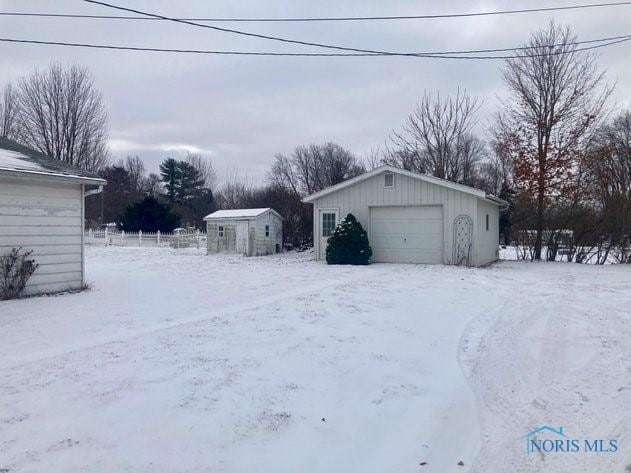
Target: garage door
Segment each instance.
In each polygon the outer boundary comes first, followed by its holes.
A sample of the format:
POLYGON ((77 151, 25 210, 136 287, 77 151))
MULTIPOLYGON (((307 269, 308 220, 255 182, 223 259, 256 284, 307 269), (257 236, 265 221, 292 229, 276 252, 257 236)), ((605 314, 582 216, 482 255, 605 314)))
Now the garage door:
POLYGON ((421 263, 438 264, 443 263, 443 219, 441 206, 406 206, 404 207, 372 207, 370 213, 371 217, 370 226, 370 243, 373 250, 373 262, 421 263))

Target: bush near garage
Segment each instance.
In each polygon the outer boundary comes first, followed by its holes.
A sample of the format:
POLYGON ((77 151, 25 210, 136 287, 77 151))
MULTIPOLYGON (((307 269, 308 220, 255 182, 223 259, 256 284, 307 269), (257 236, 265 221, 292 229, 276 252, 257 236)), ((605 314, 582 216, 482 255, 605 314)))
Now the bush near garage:
POLYGON ((349 213, 337 226, 334 232, 327 241, 326 260, 328 264, 336 264, 367 265, 372 255, 372 250, 370 246, 367 233, 353 215, 349 213))

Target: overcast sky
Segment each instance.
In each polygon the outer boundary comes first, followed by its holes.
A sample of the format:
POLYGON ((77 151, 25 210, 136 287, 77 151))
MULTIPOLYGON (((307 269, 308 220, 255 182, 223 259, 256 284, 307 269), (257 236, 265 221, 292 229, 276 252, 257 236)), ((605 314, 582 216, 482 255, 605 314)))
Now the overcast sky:
MULTIPOLYGON (((221 176, 236 170, 255 181, 263 179, 275 153, 289 153, 296 145, 335 141, 361 156, 384 143, 393 128, 399 127, 425 89, 451 95, 460 86, 485 101, 480 114, 480 134, 498 106, 498 98, 503 92, 498 61, 467 61, 382 57, 346 58, 289 58, 208 56, 139 52, 123 52, 0 43, 0 86, 51 62, 86 65, 93 73, 97 87, 101 90, 110 118, 110 148, 114 159, 138 153, 152 171, 163 158, 184 156, 187 150, 200 152, 210 158, 221 176)), ((456 19, 384 21, 361 23, 233 23, 220 25, 246 31, 361 48, 412 51, 472 49, 515 46, 524 42, 530 33, 553 18, 562 24, 569 24, 583 40, 631 33, 631 5, 609 8, 456 19)), ((0 17, 0 37, 174 48, 274 51, 322 51, 165 22, 0 17)), ((263 17, 434 14, 567 5, 573 2, 531 1, 463 1, 427 2, 362 0, 342 2, 329 0, 313 1, 248 0, 133 1, 111 0, 119 4, 168 16, 263 17)), ((631 99, 631 42, 599 50, 599 62, 607 71, 608 80, 617 82, 615 101, 628 107, 631 99)), ((0 11, 111 14, 125 14, 77 0, 0 0, 0 11)))

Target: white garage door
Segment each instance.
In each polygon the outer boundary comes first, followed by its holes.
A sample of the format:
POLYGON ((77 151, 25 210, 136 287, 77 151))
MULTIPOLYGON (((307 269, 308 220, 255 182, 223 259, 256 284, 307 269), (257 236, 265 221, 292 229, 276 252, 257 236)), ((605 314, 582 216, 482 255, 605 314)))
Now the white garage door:
POLYGON ((373 262, 421 263, 438 264, 443 263, 443 219, 441 206, 406 206, 404 207, 372 207, 370 213, 371 217, 370 226, 370 243, 373 250, 373 262))

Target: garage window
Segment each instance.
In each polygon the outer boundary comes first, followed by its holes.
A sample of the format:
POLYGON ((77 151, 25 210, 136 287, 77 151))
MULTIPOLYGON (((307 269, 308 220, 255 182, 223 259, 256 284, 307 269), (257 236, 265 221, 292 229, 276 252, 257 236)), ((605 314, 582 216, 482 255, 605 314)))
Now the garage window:
POLYGON ((486 214, 486 231, 489 231, 489 216, 490 215, 486 214))
POLYGON ((390 172, 386 172, 384 176, 384 187, 389 188, 394 187, 394 174, 390 172))
POLYGON ((218 231, 217 236, 221 238, 224 237, 224 226, 218 226, 218 231))
POLYGON ((334 231, 336 224, 336 214, 333 212, 322 212, 322 226, 321 224, 322 231, 322 237, 327 237, 331 235, 334 231))

